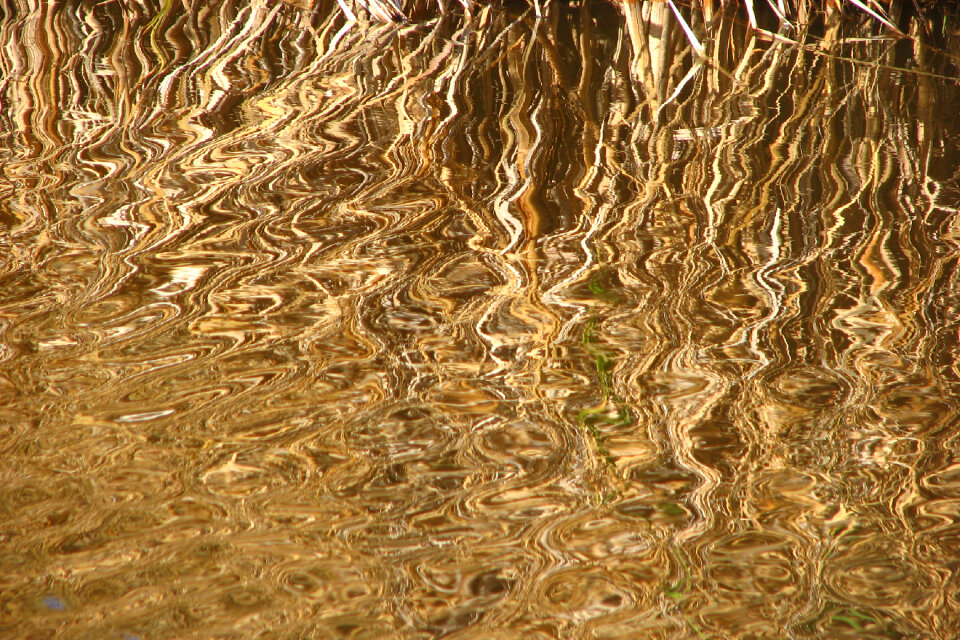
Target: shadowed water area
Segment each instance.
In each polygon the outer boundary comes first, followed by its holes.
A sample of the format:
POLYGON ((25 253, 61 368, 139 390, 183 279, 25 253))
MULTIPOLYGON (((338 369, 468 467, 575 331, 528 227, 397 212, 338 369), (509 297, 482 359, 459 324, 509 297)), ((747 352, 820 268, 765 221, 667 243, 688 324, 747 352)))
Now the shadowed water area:
POLYGON ((300 638, 955 638, 960 624, 960 269, 958 63, 936 46, 889 38, 868 15, 818 27, 802 45, 753 38, 741 15, 696 21, 709 62, 698 66, 686 38, 655 5, 557 4, 541 20, 515 6, 394 26, 347 22, 334 3, 315 7, 271 1, 55 3, 4 0, 0 12, 0 631, 3 638, 193 639, 300 638))

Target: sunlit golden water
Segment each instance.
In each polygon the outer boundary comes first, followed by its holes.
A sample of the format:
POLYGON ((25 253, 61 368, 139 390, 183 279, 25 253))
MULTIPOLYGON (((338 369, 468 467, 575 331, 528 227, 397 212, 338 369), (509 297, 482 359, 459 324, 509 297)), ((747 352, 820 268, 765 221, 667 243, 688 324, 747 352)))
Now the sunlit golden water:
POLYGON ((960 97, 956 62, 916 42, 850 38, 881 33, 870 20, 827 28, 810 48, 754 40, 731 15, 702 30, 712 63, 696 70, 683 34, 658 27, 657 6, 555 5, 544 20, 499 9, 396 27, 347 23, 334 4, 312 7, 261 0, 169 3, 5 0, 0 30, 0 637, 11 638, 179 639, 184 638, 956 638, 960 623, 960 439, 958 407, 960 97))

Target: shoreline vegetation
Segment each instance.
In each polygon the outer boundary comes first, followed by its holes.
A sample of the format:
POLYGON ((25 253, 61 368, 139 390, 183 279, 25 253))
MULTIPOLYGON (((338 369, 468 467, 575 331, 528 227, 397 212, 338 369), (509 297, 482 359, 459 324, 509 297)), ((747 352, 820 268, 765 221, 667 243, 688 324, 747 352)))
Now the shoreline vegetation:
POLYGON ((503 0, 488 2, 473 0, 337 0, 329 6, 348 20, 344 30, 363 23, 409 28, 426 28, 453 20, 474 33, 488 33, 494 42, 507 37, 507 32, 521 24, 534 33, 549 60, 565 54, 552 39, 560 11, 578 10, 583 17, 592 14, 599 20, 620 19, 619 29, 628 45, 632 80, 643 87, 657 116, 683 93, 690 82, 704 67, 725 78, 730 85, 739 86, 749 54, 731 67, 720 63, 724 55, 717 43, 724 41, 726 34, 738 34, 746 49, 777 44, 796 47, 823 58, 902 75, 922 76, 955 82, 960 71, 960 3, 937 0, 503 0), (946 61, 946 74, 941 65, 933 60, 946 61))
POLYGON ((689 44, 696 59, 709 65, 710 57, 704 47, 704 41, 715 40, 732 16, 745 21, 754 35, 762 41, 806 46, 827 50, 844 39, 840 34, 843 25, 857 25, 857 37, 886 38, 893 40, 923 40, 924 44, 960 62, 960 55, 949 52, 948 41, 960 35, 960 3, 938 0, 606 0, 503 0, 491 2, 479 2, 475 0, 336 0, 340 12, 353 24, 365 13, 372 22, 395 24, 435 20, 458 13, 467 21, 476 19, 481 28, 491 22, 484 16, 491 11, 508 11, 521 20, 541 21, 558 5, 583 6, 605 4, 614 5, 621 15, 636 57, 651 41, 671 38, 674 28, 689 44))
MULTIPOLYGON (((960 4, 939 0, 670 0, 608 0, 629 20, 636 11, 648 5, 661 5, 673 15, 693 43, 700 39, 694 34, 696 23, 707 26, 716 22, 718 17, 730 8, 744 12, 747 20, 754 31, 782 38, 791 32, 822 28, 845 16, 850 18, 869 17, 885 28, 889 35, 909 37, 914 26, 920 34, 928 36, 946 35, 949 28, 957 31, 956 22, 960 4)), ((598 0, 503 0, 499 2, 478 2, 474 0, 336 0, 342 13, 350 20, 358 20, 358 10, 366 12, 373 21, 398 23, 427 20, 453 13, 461 13, 468 19, 493 8, 510 8, 530 11, 536 18, 541 18, 554 6, 561 4, 588 4, 598 0)))
MULTIPOLYGON (((631 49, 631 76, 649 87, 657 85, 659 109, 671 101, 667 96, 667 84, 675 86, 674 98, 701 68, 710 68, 736 84, 737 69, 727 69, 718 64, 718 52, 710 45, 721 40, 725 31, 735 31, 757 42, 801 47, 816 55, 902 73, 952 80, 956 77, 932 72, 926 62, 935 57, 944 57, 952 68, 960 69, 960 3, 937 0, 501 0, 487 3, 474 0, 335 0, 349 26, 363 20, 388 25, 412 24, 418 27, 447 19, 460 20, 474 31, 493 30, 501 35, 521 22, 537 31, 534 25, 555 20, 559 6, 578 7, 585 13, 599 12, 607 16, 618 15, 631 49), (909 65, 898 64, 894 59, 904 60, 902 55, 881 55, 874 59, 858 56, 848 46, 883 41, 890 48, 913 49, 909 65), (686 76, 667 81, 675 61, 689 53, 686 76)), ((536 38, 549 49, 555 48, 547 36, 536 38)))

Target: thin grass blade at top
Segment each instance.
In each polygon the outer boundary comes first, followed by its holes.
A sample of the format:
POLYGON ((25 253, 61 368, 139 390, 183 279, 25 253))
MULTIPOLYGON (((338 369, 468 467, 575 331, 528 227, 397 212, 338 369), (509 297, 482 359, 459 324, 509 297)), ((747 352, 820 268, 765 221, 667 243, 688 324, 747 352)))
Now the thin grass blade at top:
POLYGON ((744 4, 748 14, 749 23, 752 28, 756 30, 758 28, 756 18, 753 0, 744 0, 744 4))
POLYGON ((781 23, 792 27, 792 25, 787 18, 784 10, 783 9, 783 4, 782 0, 778 0, 777 4, 774 3, 773 0, 767 0, 768 4, 772 10, 777 16, 781 23))
POLYGON ((705 57, 704 48, 676 7, 672 0, 666 0, 667 3, 677 19, 680 25, 697 54, 701 57, 705 57))
POLYGON ((848 0, 854 5, 879 21, 892 30, 898 33, 903 33, 888 20, 859 0, 848 0))
POLYGON ((349 7, 344 0, 337 0, 339 6, 342 12, 347 19, 351 22, 356 22, 357 18, 355 14, 349 7))

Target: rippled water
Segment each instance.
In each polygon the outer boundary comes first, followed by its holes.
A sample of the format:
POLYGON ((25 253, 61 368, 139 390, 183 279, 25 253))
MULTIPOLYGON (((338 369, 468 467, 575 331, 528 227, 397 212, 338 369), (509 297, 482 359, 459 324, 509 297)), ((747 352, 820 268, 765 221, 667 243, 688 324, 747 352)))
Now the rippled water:
POLYGON ((683 34, 638 19, 640 4, 619 11, 606 3, 553 7, 542 22, 511 8, 394 27, 346 23, 333 2, 319 7, 258 0, 173 3, 6 0, 0 13, 0 451, 0 633, 17 638, 954 638, 960 625, 960 324, 957 58, 918 42, 885 40, 870 19, 822 28, 803 47, 755 39, 729 15, 707 29, 710 63, 696 70, 683 34))

